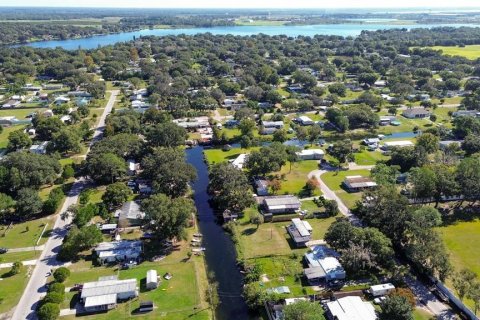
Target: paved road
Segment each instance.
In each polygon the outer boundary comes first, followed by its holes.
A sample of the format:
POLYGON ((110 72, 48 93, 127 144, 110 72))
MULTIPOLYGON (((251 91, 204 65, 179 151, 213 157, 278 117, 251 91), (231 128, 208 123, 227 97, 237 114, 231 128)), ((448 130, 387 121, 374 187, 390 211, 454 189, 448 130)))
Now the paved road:
MULTIPOLYGON (((56 256, 59 250, 63 240, 67 232, 66 226, 71 223, 71 218, 62 220, 59 213, 56 219, 52 233, 50 237, 45 244, 45 247, 32 274, 25 290, 13 314, 12 319, 14 320, 37 319, 35 312, 36 307, 39 301, 45 293, 46 289, 45 285, 52 268, 60 267, 63 262, 57 261, 56 256)), ((95 142, 101 139, 105 125, 106 116, 111 112, 116 98, 119 93, 119 90, 113 90, 110 97, 97 125, 91 142, 87 152, 90 152, 90 146, 95 142)), ((78 197, 81 191, 88 185, 88 182, 82 177, 75 181, 60 211, 61 214, 66 211, 70 205, 77 203, 78 197)))

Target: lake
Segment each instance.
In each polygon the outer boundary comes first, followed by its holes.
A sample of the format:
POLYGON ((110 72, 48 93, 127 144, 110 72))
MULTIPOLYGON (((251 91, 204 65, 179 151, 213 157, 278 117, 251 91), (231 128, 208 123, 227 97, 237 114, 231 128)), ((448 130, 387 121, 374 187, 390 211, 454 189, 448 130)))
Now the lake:
POLYGON ((238 36, 248 36, 261 33, 272 36, 277 35, 285 35, 293 37, 300 36, 328 35, 349 36, 358 36, 362 30, 373 31, 383 29, 387 29, 404 28, 408 29, 417 28, 430 28, 442 26, 461 27, 461 26, 480 27, 480 25, 466 24, 437 24, 425 25, 421 24, 401 25, 388 24, 384 23, 372 24, 338 24, 316 25, 288 26, 223 26, 208 28, 155 29, 147 29, 138 31, 113 34, 77 39, 34 42, 25 45, 38 48, 50 48, 61 47, 68 50, 83 49, 93 49, 101 46, 112 45, 118 42, 126 42, 142 36, 157 36, 178 35, 182 34, 191 35, 202 33, 211 33, 215 35, 225 35, 230 34, 238 36))

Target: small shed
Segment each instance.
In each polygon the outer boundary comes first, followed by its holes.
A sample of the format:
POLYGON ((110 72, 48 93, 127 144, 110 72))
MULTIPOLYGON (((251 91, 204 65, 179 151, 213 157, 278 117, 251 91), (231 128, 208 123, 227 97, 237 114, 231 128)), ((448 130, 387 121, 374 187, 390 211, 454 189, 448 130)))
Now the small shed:
POLYGON ((148 270, 146 276, 146 287, 148 290, 152 290, 157 288, 158 286, 158 280, 157 271, 155 270, 148 270))

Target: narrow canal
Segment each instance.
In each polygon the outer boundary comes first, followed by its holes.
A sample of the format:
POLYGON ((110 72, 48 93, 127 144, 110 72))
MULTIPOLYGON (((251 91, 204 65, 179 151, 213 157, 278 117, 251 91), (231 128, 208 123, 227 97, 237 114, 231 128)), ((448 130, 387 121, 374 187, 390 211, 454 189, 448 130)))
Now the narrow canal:
POLYGON ((197 171, 198 178, 193 185, 194 193, 194 200, 198 213, 198 223, 200 232, 203 234, 203 245, 206 249, 205 256, 208 271, 214 273, 218 286, 219 295, 221 302, 217 310, 217 319, 222 320, 249 319, 248 309, 241 295, 243 277, 240 273, 236 265, 236 255, 234 246, 229 236, 216 221, 214 213, 208 202, 209 198, 207 191, 209 181, 208 176, 208 169, 203 157, 203 147, 196 147, 186 150, 187 162, 194 166, 197 171))

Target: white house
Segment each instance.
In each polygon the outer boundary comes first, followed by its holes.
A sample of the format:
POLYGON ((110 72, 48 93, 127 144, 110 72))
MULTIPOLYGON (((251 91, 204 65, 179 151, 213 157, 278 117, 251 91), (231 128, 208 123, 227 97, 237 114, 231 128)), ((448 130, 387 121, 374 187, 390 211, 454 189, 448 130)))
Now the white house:
POLYGON ((314 124, 314 121, 312 119, 307 116, 301 116, 295 119, 297 123, 301 124, 303 126, 309 126, 314 124))
POLYGON ((324 151, 320 149, 304 149, 296 153, 300 159, 305 160, 319 160, 323 159, 324 155, 324 151))
POLYGON ((337 253, 333 250, 326 247, 322 245, 318 245, 313 247, 311 252, 307 252, 304 257, 310 269, 311 268, 320 268, 321 273, 319 274, 322 278, 314 279, 308 279, 313 280, 325 282, 337 280, 342 280, 346 278, 346 273, 342 266, 336 257, 337 253))
POLYGON ((376 320, 377 317, 374 306, 369 302, 363 301, 360 297, 356 296, 345 296, 347 297, 340 298, 334 301, 327 303, 327 315, 329 319, 342 320, 376 320))
POLYGON ((110 280, 107 280, 84 283, 81 294, 81 299, 87 312, 103 311, 112 309, 116 307, 117 301, 124 301, 138 296, 137 280, 135 279, 119 280, 114 279, 110 280))
POLYGON ((121 241, 104 242, 100 243, 93 250, 98 260, 101 264, 112 263, 122 261, 133 260, 137 260, 142 252, 142 241, 137 241, 119 240, 121 241))
POLYGON ((371 286, 368 291, 373 297, 384 296, 395 290, 395 286, 394 285, 390 283, 385 283, 387 284, 383 284, 375 285, 371 286))
POLYGON ((413 147, 414 145, 412 141, 404 140, 400 140, 402 141, 386 141, 381 148, 384 150, 389 150, 396 147, 396 148, 409 147, 413 147))
POLYGON ((299 219, 300 218, 291 219, 292 224, 287 227, 287 230, 291 238, 297 247, 303 247, 307 245, 305 244, 311 240, 311 234, 313 230, 311 226, 308 221, 299 219))

